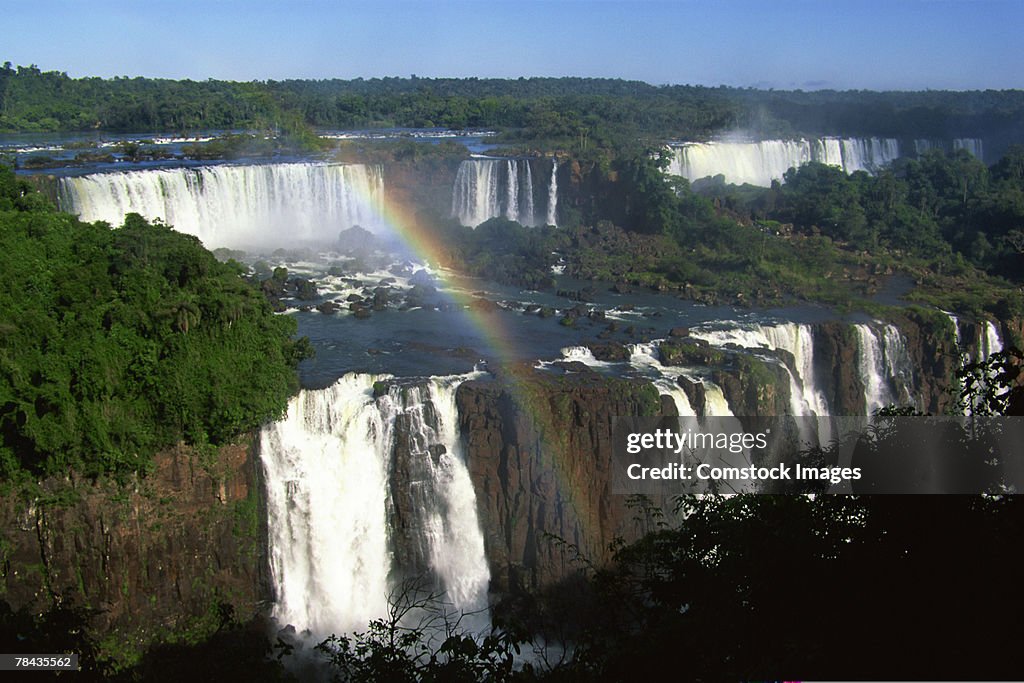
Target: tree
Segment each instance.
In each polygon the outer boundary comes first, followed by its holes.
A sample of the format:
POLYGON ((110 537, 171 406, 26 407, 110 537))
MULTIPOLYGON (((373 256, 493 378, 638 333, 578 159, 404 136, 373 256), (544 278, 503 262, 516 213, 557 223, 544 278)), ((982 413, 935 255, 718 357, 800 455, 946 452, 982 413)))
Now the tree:
POLYGON ((440 594, 427 590, 424 580, 414 579, 402 582, 388 597, 389 610, 385 617, 371 621, 366 631, 348 635, 332 635, 315 648, 326 657, 338 680, 373 683, 377 681, 445 682, 510 681, 516 676, 513 667, 521 639, 509 632, 496 631, 481 637, 466 631, 461 623, 465 615, 453 612, 440 594))
POLYGON ((222 264, 194 238, 131 214, 120 228, 85 223, 55 210, 4 167, 0 167, 0 330, 0 478, 40 477, 73 469, 86 477, 144 471, 154 451, 182 440, 196 445, 221 444, 280 415, 298 384, 294 367, 311 352, 308 343, 293 339, 295 321, 273 314, 267 301, 231 264, 222 264))

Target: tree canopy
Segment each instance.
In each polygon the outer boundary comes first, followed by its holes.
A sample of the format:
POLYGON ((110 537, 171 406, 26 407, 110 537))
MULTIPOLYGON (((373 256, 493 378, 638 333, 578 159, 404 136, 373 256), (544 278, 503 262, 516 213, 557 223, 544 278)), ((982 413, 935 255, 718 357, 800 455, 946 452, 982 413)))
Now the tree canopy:
POLYGON ((281 414, 288 396, 297 388, 296 366, 308 347, 291 339, 296 329, 293 319, 273 315, 265 298, 241 277, 239 264, 222 264, 194 238, 131 214, 118 229, 102 223, 88 224, 57 211, 6 167, 0 167, 0 376, 0 476, 60 474, 71 468, 89 475, 143 470, 154 450, 181 441, 196 444, 218 444, 281 414))
POLYGON ((723 131, 742 130, 757 136, 827 135, 871 135, 901 137, 987 137, 997 141, 1019 139, 1024 135, 1024 94, 1020 91, 946 92, 778 91, 682 85, 656 86, 637 81, 591 78, 526 78, 512 79, 394 78, 263 81, 248 82, 172 80, 143 78, 71 78, 64 72, 43 72, 33 65, 14 68, 9 62, 0 70, 0 131, 173 131, 276 127, 300 122, 322 128, 405 127, 482 127, 515 130, 523 139, 581 141, 605 128, 655 136, 699 138, 723 131))

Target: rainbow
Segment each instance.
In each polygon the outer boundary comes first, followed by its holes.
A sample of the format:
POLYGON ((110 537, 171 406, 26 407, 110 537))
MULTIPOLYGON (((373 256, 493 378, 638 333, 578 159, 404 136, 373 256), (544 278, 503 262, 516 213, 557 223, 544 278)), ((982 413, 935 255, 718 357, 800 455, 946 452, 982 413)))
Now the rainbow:
MULTIPOLYGON (((387 192, 381 167, 357 181, 358 172, 344 188, 352 196, 334 197, 336 206, 345 206, 344 219, 364 221, 378 233, 390 232, 415 258, 432 267, 440 282, 439 294, 448 299, 454 312, 458 310, 486 347, 480 350, 493 371, 507 371, 505 385, 518 412, 534 424, 543 441, 538 446, 555 471, 561 487, 583 526, 591 524, 570 473, 580 465, 569 462, 563 435, 554 428, 552 416, 556 409, 522 372, 526 356, 515 346, 518 316, 491 312, 455 282, 443 266, 449 262, 448 249, 436 232, 421 222, 409 204, 396 193, 387 192)), ((246 175, 247 166, 240 171, 229 164, 193 169, 208 173, 220 182, 195 183, 188 173, 175 169, 125 171, 117 174, 99 173, 63 181, 64 208, 75 208, 86 221, 103 220, 117 225, 128 211, 135 211, 150 218, 175 219, 181 230, 200 237, 216 235, 214 220, 224 214, 237 221, 238 239, 249 227, 245 219, 258 217, 263 205, 252 196, 255 187, 264 192, 300 192, 301 196, 287 195, 292 204, 314 204, 321 193, 330 192, 331 187, 310 182, 301 172, 311 166, 354 166, 340 161, 273 165, 287 167, 284 180, 257 173, 246 175), (186 199, 206 192, 215 193, 231 210, 220 214, 201 211, 186 199)), ((312 219, 296 227, 295 239, 315 237, 317 231, 312 219)))
MULTIPOLYGON (((507 370, 505 387, 517 410, 532 422, 541 440, 538 446, 545 461, 550 463, 558 480, 559 490, 567 497, 585 537, 596 538, 598 521, 586 513, 582 491, 573 481, 572 473, 580 464, 571 462, 565 440, 558 435, 551 418, 554 408, 537 387, 521 377, 524 364, 517 359, 522 358, 513 345, 510 325, 518 316, 503 315, 472 305, 476 297, 466 294, 450 280, 450 274, 442 268, 431 269, 445 283, 445 288, 439 292, 464 314, 468 322, 480 332, 488 348, 488 363, 495 363, 501 370, 507 370)), ((386 191, 376 197, 383 227, 388 229, 419 259, 429 266, 441 265, 448 261, 446 246, 440 243, 437 235, 419 221, 414 213, 400 202, 387 197, 386 191)))

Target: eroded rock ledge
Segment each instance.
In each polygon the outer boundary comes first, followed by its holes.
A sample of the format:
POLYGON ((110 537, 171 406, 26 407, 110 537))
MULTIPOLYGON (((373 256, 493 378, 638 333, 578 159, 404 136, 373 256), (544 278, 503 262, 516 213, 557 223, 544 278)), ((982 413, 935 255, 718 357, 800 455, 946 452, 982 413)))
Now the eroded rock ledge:
POLYGON ((266 525, 259 465, 249 442, 223 447, 218 455, 205 458, 188 448, 180 447, 155 455, 155 469, 147 478, 130 480, 126 485, 69 478, 44 481, 34 494, 10 492, 0 498, 0 597, 16 610, 23 608, 41 612, 56 603, 89 609, 96 632, 119 640, 119 651, 128 658, 160 638, 215 627, 219 609, 231 608, 241 620, 253 616, 270 594, 265 551, 266 525))
POLYGON ((618 416, 664 414, 666 409, 653 386, 646 381, 610 378, 589 372, 560 374, 525 372, 506 375, 497 380, 472 380, 461 384, 456 395, 467 462, 476 490, 492 577, 492 589, 498 592, 528 592, 552 583, 581 569, 569 544, 590 561, 599 564, 610 558, 609 544, 617 537, 636 538, 644 531, 634 525, 626 496, 611 496, 612 418, 618 416))

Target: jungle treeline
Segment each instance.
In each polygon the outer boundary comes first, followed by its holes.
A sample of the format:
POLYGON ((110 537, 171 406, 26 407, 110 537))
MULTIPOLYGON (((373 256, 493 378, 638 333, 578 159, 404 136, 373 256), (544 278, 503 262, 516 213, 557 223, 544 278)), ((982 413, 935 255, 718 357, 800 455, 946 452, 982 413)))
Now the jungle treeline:
POLYGON ((1024 124, 1024 90, 956 92, 782 91, 684 85, 653 85, 638 81, 573 77, 501 79, 397 78, 261 81, 253 82, 172 80, 136 77, 72 78, 62 71, 44 72, 34 65, 13 67, 8 61, 0 70, 0 132, 107 131, 128 132, 218 130, 306 126, 343 129, 381 127, 495 128, 538 139, 585 139, 593 127, 604 127, 661 137, 699 138, 737 129, 759 136, 812 135, 872 135, 918 137, 985 137, 999 140, 1020 138, 1024 124))

